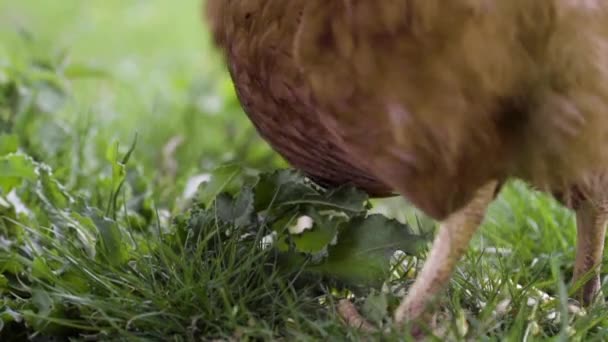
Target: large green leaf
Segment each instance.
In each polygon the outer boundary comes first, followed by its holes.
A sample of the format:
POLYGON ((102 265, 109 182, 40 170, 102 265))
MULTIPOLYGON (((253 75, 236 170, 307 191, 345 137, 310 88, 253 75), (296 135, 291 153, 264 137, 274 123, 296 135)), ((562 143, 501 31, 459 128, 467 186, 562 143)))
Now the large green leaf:
POLYGON ((36 171, 36 165, 31 157, 17 153, 12 153, 1 157, 0 158, 0 188, 5 192, 10 192, 15 187, 19 186, 24 180, 28 180, 32 181, 36 179, 37 176, 36 171))
POLYGON ((224 222, 232 224, 237 227, 243 227, 253 223, 254 206, 253 204, 254 200, 254 195, 250 187, 244 187, 241 191, 234 199, 229 193, 222 193, 216 197, 215 206, 217 217, 224 222))
POLYGON ((226 191, 214 196, 211 191, 225 190, 228 184, 240 182, 237 168, 228 168, 221 171, 205 190, 204 202, 215 198, 213 210, 199 208, 192 212, 189 227, 198 232, 201 226, 210 224, 209 218, 213 217, 221 223, 237 227, 250 226, 253 230, 266 229, 262 224, 268 222, 271 230, 277 235, 274 245, 280 256, 281 265, 291 271, 303 270, 307 272, 320 273, 332 278, 348 282, 371 284, 378 284, 385 280, 390 270, 390 259, 398 249, 410 255, 419 253, 427 239, 412 233, 409 226, 379 215, 366 216, 368 205, 368 196, 361 191, 348 186, 327 190, 317 187, 295 170, 282 170, 260 175, 253 188, 246 185, 235 195, 226 191))
POLYGON ((260 176, 260 179, 255 188, 256 206, 256 210, 261 210, 280 207, 306 205, 313 206, 319 210, 326 209, 341 211, 349 215, 363 212, 366 208, 368 197, 364 192, 355 188, 349 186, 345 186, 329 190, 324 190, 315 186, 297 171, 291 170, 282 170, 260 176))
POLYGON ((218 168, 213 172, 209 181, 202 184, 199 191, 198 199, 206 208, 210 205, 220 193, 231 190, 237 180, 238 176, 242 174, 243 168, 237 165, 227 165, 218 168))
POLYGON ((312 221, 313 226, 299 234, 291 234, 290 238, 298 252, 309 253, 326 253, 327 248, 336 236, 339 226, 347 220, 344 216, 323 215, 310 206, 305 212, 305 216, 300 216, 291 223, 291 227, 302 223, 298 222, 303 218, 307 218, 312 221))
POLYGON ((358 217, 343 225, 339 231, 337 244, 329 246, 327 259, 320 264, 310 266, 312 270, 338 277, 347 281, 366 283, 378 283, 385 279, 390 269, 390 259, 396 250, 401 250, 410 255, 414 255, 420 252, 426 241, 423 237, 413 234, 408 226, 397 221, 376 214, 365 217, 358 217))
POLYGON ((304 179, 301 174, 293 170, 279 170, 272 173, 260 175, 258 182, 255 187, 255 208, 259 211, 279 207, 286 203, 293 202, 304 197, 318 195, 317 191, 307 184, 305 184, 304 179))

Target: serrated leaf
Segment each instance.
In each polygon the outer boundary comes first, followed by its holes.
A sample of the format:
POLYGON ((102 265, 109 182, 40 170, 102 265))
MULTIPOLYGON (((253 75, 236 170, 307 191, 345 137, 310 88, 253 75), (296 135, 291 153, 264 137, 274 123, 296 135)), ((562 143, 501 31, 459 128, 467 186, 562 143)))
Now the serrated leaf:
POLYGON ((18 256, 13 254, 12 252, 7 255, 0 255, 0 272, 5 273, 16 275, 22 273, 25 269, 23 263, 19 260, 18 256))
POLYGON ((311 217, 314 223, 312 229, 307 230, 300 234, 291 237, 298 252, 307 253, 317 253, 327 248, 330 243, 334 238, 337 232, 339 225, 344 222, 337 219, 321 215, 317 212, 311 209, 312 210, 307 211, 307 215, 311 217))
POLYGON ((231 188, 236 180, 238 176, 242 174, 243 170, 239 165, 227 165, 218 168, 212 172, 210 180, 201 184, 198 199, 207 208, 221 192, 230 192, 231 188))
POLYGON ((23 179, 34 180, 36 177, 36 166, 34 161, 28 156, 21 154, 14 153, 4 156, 0 157, 0 177, 18 177, 23 179))
POLYGON ((312 229, 307 231, 299 235, 292 237, 295 247, 298 252, 307 253, 315 253, 319 252, 328 246, 328 243, 332 240, 336 230, 329 226, 317 225, 312 229))
MULTIPOLYGON (((289 169, 285 169, 261 175, 258 182, 255 187, 255 207, 258 211, 267 209, 275 203, 285 201, 284 197, 289 194, 295 195, 303 191, 302 189, 308 189, 309 187, 305 185, 303 176, 296 171, 289 169)), ((303 190, 307 192, 309 190, 303 190)))
POLYGON ((30 157, 22 154, 15 153, 0 157, 0 187, 6 192, 10 192, 15 187, 21 184, 23 180, 28 180, 32 181, 36 179, 37 176, 36 171, 36 164, 30 157))
MULTIPOLYGON (((365 200, 368 200, 366 195, 364 201, 360 200, 362 197, 357 198, 356 195, 353 199, 345 200, 339 192, 334 198, 332 193, 322 194, 312 191, 302 191, 296 188, 286 188, 286 190, 290 192, 290 196, 282 196, 277 202, 278 205, 284 206, 307 205, 314 206, 319 209, 334 210, 341 211, 347 214, 353 214, 362 213, 365 209, 365 200)), ((347 188, 343 191, 348 191, 347 188)))
POLYGON ((332 208, 354 213, 360 213, 366 210, 366 204, 369 199, 369 195, 363 191, 350 186, 344 186, 328 191, 326 195, 325 195, 332 208))
POLYGON ((340 211, 350 215, 361 213, 366 209, 366 205, 368 198, 367 194, 350 186, 345 186, 335 189, 327 191, 320 191, 314 188, 306 178, 298 172, 293 170, 281 170, 270 174, 262 175, 255 188, 256 210, 265 210, 271 207, 276 208, 290 206, 296 206, 303 205, 314 206, 318 209, 328 209, 340 211))
POLYGON ((224 193, 217 196, 215 203, 216 211, 218 218, 224 222, 232 224, 237 227, 243 227, 252 223, 253 219, 254 209, 253 205, 254 199, 253 190, 249 187, 244 187, 234 199, 230 194, 224 193))
POLYGON ((52 177, 49 170, 45 168, 40 168, 40 180, 38 183, 38 192, 42 199, 50 206, 57 209, 64 209, 68 208, 70 203, 72 199, 63 186, 56 179, 52 177))
POLYGON ((420 252, 426 241, 423 237, 413 234, 407 225, 398 222, 377 214, 366 217, 357 217, 347 223, 339 230, 337 244, 328 247, 328 257, 322 264, 310 266, 312 270, 317 271, 348 281, 378 284, 386 277, 390 269, 390 258, 396 250, 403 250, 406 254, 415 255, 420 252))

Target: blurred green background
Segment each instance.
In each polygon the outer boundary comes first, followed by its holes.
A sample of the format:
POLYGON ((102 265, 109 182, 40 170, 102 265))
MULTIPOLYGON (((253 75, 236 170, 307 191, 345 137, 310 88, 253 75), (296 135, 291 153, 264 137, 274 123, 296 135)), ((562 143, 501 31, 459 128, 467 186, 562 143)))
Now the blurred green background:
POLYGON ((67 66, 63 74, 69 81, 62 84, 70 94, 57 100, 52 94, 46 94, 50 107, 60 100, 68 102, 58 111, 49 110, 72 126, 95 127, 87 139, 118 140, 125 146, 129 144, 135 133, 139 134, 139 146, 135 155, 144 161, 146 174, 163 170, 162 150, 171 142, 179 142, 171 156, 179 164, 175 169, 178 179, 213 167, 222 162, 238 160, 248 165, 262 168, 280 165, 280 161, 257 136, 238 106, 231 83, 218 55, 211 46, 208 32, 202 20, 201 0, 180 0, 175 2, 156 0, 118 1, 86 0, 37 1, 33 0, 17 1, 1 0, 0 5, 0 73, 3 67, 27 69, 32 63, 51 64, 55 67, 67 66))

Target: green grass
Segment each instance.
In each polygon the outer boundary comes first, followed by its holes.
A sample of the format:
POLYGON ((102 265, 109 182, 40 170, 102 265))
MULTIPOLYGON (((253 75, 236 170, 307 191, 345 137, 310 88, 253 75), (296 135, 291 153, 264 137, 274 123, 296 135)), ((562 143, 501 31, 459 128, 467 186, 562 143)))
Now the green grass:
MULTIPOLYGON (((347 276, 369 277, 357 270, 380 267, 381 258, 348 262, 332 257, 341 253, 348 255, 348 237, 394 227, 393 235, 404 226, 382 219, 359 221, 366 212, 364 196, 356 192, 322 192, 290 174, 258 175, 287 165, 257 135, 238 105, 228 77, 201 21, 199 0, 164 1, 72 0, 54 1, 0 0, 0 269, 0 341, 43 340, 52 336, 60 340, 169 340, 180 341, 221 339, 266 340, 357 340, 365 338, 336 319, 333 303, 350 292, 367 317, 390 328, 390 312, 398 302, 398 291, 381 290, 383 282, 357 287, 347 276), (320 227, 304 236, 282 235, 299 215, 313 216, 320 227), (189 182, 197 176, 212 180, 191 199, 183 197, 189 182), (259 248, 273 230, 286 242, 282 250, 259 248), (341 234, 340 249, 326 246, 333 234, 341 234), (307 250, 305 263, 289 252, 307 250), (237 163, 246 169, 230 167, 212 171, 228 163, 237 163)), ((574 216, 547 196, 530 191, 518 182, 510 184, 492 206, 484 224, 442 298, 439 323, 450 339, 495 340, 607 340, 608 314, 603 303, 587 309, 584 314, 569 313, 567 300, 574 257, 574 216)), ((375 201, 373 210, 409 223, 411 231, 425 234, 435 226, 398 199, 375 201)), ((385 285, 410 284, 414 270, 401 281, 386 279, 385 285)), ((408 234, 400 243, 406 247, 419 237, 408 234)), ((390 341, 404 335, 392 330, 383 336, 390 341)), ((412 248, 420 261, 425 256, 412 248)))

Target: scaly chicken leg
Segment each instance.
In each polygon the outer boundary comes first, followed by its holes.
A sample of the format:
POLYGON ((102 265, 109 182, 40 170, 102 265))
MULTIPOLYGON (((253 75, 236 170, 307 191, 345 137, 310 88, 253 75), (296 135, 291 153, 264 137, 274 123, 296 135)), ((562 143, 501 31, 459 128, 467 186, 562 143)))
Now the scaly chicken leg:
POLYGON ((483 220, 485 212, 495 193, 497 182, 493 181, 480 189, 470 203, 462 209, 449 216, 442 224, 433 244, 430 254, 423 268, 416 281, 395 313, 395 321, 399 323, 415 320, 421 317, 430 302, 447 284, 458 261, 467 249, 470 240, 483 220))
POLYGON ((586 305, 590 305, 599 292, 600 286, 600 279, 599 274, 603 254, 606 228, 606 224, 608 221, 608 201, 604 200, 598 203, 587 200, 576 209, 577 231, 577 241, 576 258, 573 279, 574 286, 581 285, 576 298, 586 305), (583 284, 578 284, 585 278, 589 279, 583 284), (591 278, 586 278, 591 274, 591 278))

